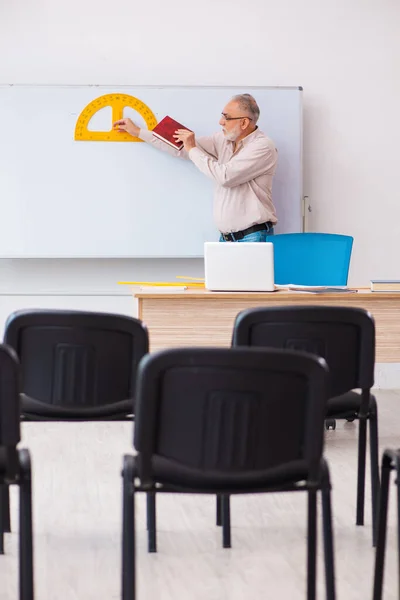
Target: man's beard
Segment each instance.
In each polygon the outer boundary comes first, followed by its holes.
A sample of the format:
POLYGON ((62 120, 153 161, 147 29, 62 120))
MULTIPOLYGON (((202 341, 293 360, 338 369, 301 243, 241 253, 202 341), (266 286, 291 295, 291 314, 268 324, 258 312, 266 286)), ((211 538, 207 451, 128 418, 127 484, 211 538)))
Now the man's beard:
POLYGON ((229 141, 234 141, 239 137, 240 133, 241 132, 236 130, 238 129, 234 130, 233 130, 228 133, 224 129, 223 131, 225 138, 229 141))

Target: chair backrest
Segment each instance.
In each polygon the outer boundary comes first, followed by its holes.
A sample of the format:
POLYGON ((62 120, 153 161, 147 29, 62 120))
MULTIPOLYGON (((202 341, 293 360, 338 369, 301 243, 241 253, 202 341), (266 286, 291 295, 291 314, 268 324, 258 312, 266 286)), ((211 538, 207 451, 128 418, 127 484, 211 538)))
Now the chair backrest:
POLYGON ((20 375, 18 359, 15 352, 10 348, 4 345, 0 345, 0 469, 1 473, 0 478, 5 475, 11 479, 13 478, 18 468, 17 453, 17 446, 20 441, 20 375))
POLYGON ((21 363, 22 389, 24 394, 51 407, 68 407, 74 409, 78 418, 80 410, 88 407, 94 409, 126 400, 127 413, 132 412, 132 403, 138 363, 148 351, 148 336, 146 328, 139 320, 125 316, 103 313, 56 310, 23 310, 12 314, 8 319, 5 328, 4 341, 15 350, 21 363))
POLYGON ((304 353, 266 349, 183 348, 166 350, 147 355, 139 365, 136 396, 137 401, 134 434, 134 445, 139 454, 139 475, 142 482, 152 482, 152 456, 156 455, 201 472, 208 470, 220 473, 240 474, 244 471, 263 471, 291 461, 305 461, 311 470, 318 464, 322 453, 323 427, 327 397, 327 368, 324 360, 304 353))
POLYGON ((269 236, 268 240, 274 244, 274 261, 275 283, 281 285, 290 284, 324 286, 343 286, 347 284, 353 241, 352 236, 323 233, 290 233, 269 236))
POLYGON ((375 346, 375 327, 373 317, 362 308, 326 306, 284 306, 249 309, 238 314, 234 324, 232 340, 232 346, 247 346, 281 348, 309 352, 324 358, 329 366, 330 396, 335 396, 356 388, 369 389, 374 382, 375 346))

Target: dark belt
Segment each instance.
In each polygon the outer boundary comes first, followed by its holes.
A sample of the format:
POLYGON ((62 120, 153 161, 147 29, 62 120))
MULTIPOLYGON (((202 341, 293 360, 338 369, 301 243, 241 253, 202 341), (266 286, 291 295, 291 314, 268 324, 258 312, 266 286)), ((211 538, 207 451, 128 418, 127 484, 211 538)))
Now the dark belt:
POLYGON ((235 241, 243 239, 243 237, 255 232, 265 230, 269 231, 274 225, 271 221, 268 222, 254 225, 246 229, 240 231, 229 233, 225 233, 227 234, 221 233, 221 234, 225 241, 235 241))

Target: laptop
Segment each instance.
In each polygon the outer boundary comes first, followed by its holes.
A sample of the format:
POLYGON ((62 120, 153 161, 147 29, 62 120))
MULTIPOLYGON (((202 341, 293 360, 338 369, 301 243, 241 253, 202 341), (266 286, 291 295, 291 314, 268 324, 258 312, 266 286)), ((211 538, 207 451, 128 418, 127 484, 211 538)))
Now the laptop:
POLYGON ((270 292, 274 291, 274 264, 273 243, 269 242, 204 242, 205 275, 205 288, 211 291, 263 291, 270 292))

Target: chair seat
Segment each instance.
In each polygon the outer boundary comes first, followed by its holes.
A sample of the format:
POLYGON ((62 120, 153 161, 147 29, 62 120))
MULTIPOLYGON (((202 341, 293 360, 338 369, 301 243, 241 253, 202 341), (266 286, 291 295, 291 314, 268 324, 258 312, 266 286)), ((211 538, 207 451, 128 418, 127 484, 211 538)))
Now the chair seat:
MULTIPOLYGON (((351 391, 342 395, 329 399, 327 406, 327 418, 345 418, 353 416, 356 416, 360 408, 362 398, 360 393, 351 391)), ((371 395, 371 399, 373 399, 374 395, 371 395)))
MULTIPOLYGON (((307 480, 308 474, 307 463, 302 460, 293 461, 282 466, 273 467, 266 470, 243 471, 243 474, 237 472, 230 474, 225 472, 213 471, 202 472, 201 470, 182 465, 172 460, 157 456, 153 456, 152 468, 154 476, 154 482, 186 489, 201 490, 207 491, 209 489, 215 493, 216 489, 228 491, 232 493, 249 490, 254 491, 276 486, 280 487, 290 483, 291 488, 295 487, 293 483, 307 480)), ((137 460, 135 456, 135 476, 139 476, 137 460)))
POLYGON ((129 399, 106 405, 91 407, 61 406, 47 404, 39 401, 25 394, 21 394, 21 410, 24 419, 33 421, 48 420, 57 420, 61 419, 66 420, 102 420, 106 419, 115 420, 132 416, 133 399, 129 399))

